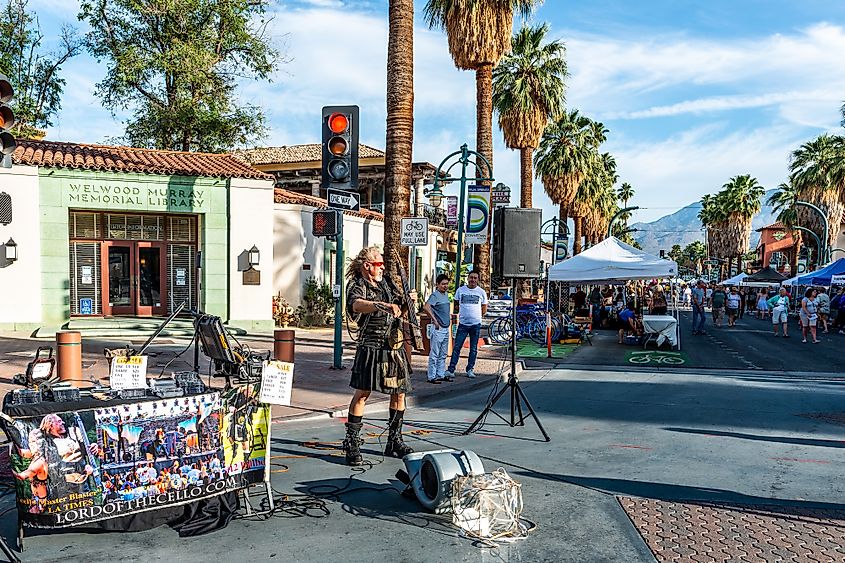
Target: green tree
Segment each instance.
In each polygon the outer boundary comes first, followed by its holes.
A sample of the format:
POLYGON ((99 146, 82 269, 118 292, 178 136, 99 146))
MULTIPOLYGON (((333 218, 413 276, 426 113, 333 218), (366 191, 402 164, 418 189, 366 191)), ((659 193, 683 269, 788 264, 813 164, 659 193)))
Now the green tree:
POLYGON ((413 53, 413 0, 389 0, 389 30, 387 64, 387 118, 385 156, 385 171, 384 258, 390 272, 398 273, 397 254, 407 266, 408 249, 401 246, 401 218, 410 215, 410 188, 412 180, 412 163, 414 110, 413 53))
POLYGON ((521 184, 520 189, 520 207, 527 208, 533 207, 532 195, 533 189, 532 155, 539 143, 546 125, 550 119, 560 114, 563 109, 566 72, 565 47, 561 41, 544 42, 549 29, 547 24, 532 27, 523 27, 512 39, 512 49, 493 70, 493 105, 499 116, 499 125, 503 132, 506 146, 520 151, 521 184))
POLYGON ((680 244, 674 244, 668 253, 668 256, 674 261, 679 263, 683 252, 682 248, 680 244))
POLYGON ((0 22, 0 72, 8 77, 16 93, 12 105, 16 120, 11 132, 18 138, 43 138, 46 128, 53 125, 53 120, 61 108, 61 97, 66 83, 60 74, 62 65, 80 52, 81 41, 70 27, 63 27, 58 38, 58 47, 52 52, 46 52, 43 47, 44 36, 34 13, 28 12, 28 0, 6 0, 2 10, 3 16, 0 22))
MULTIPOLYGON (((475 71, 476 76, 477 124, 476 150, 493 166, 492 116, 492 70, 511 48, 514 11, 527 18, 543 0, 432 0, 428 0, 423 14, 429 27, 443 29, 446 33, 449 51, 458 69, 475 71)), ((489 243, 477 246, 476 263, 481 285, 489 291, 490 287, 489 243)))
MULTIPOLYGON (((810 202, 818 206, 827 217, 829 226, 827 243, 829 247, 835 246, 845 211, 845 137, 823 134, 813 140, 803 144, 792 153, 790 167, 790 181, 797 191, 798 199, 810 202)), ((822 221, 816 212, 805 207, 798 207, 797 214, 799 221, 823 238, 822 221)))
POLYGON ((707 253, 707 248, 704 242, 700 241, 695 241, 685 246, 682 252, 682 258, 685 266, 698 272, 701 272, 702 262, 708 258, 707 253))
POLYGON ((131 109, 135 113, 126 123, 124 141, 135 146, 186 151, 218 152, 254 141, 265 133, 264 116, 259 107, 236 102, 236 79, 266 80, 278 65, 280 55, 271 45, 266 32, 268 21, 265 17, 264 0, 82 0, 79 18, 90 24, 91 30, 86 36, 86 47, 97 60, 106 62, 108 72, 96 90, 104 106, 115 109, 131 109))

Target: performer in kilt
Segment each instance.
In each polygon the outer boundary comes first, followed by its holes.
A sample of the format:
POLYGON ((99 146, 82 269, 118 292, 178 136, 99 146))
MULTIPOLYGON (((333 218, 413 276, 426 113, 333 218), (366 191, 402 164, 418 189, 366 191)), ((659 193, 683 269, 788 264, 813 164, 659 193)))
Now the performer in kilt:
MULTIPOLYGON (((345 439, 343 445, 347 464, 357 466, 363 463, 360 446, 363 442, 360 435, 366 401, 373 390, 390 395, 389 429, 385 455, 400 458, 414 451, 402 441, 402 426, 405 409, 405 394, 411 390, 411 371, 410 362, 404 347, 404 333, 402 329, 403 299, 400 291, 385 272, 384 260, 378 248, 370 247, 362 250, 347 268, 347 312, 358 326, 357 348, 353 366, 350 384, 355 390, 350 405, 345 439)), ((411 299, 416 300, 416 294, 412 292, 411 299)))

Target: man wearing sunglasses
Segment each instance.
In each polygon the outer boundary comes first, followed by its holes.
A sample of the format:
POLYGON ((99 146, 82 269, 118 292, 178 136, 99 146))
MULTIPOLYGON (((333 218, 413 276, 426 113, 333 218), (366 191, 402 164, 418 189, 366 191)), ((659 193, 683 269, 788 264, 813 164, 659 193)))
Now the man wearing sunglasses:
MULTIPOLYGON (((362 250, 351 262, 347 269, 347 313, 357 324, 357 345, 350 384, 355 390, 350 405, 343 447, 347 464, 357 466, 363 463, 360 447, 363 441, 360 437, 366 400, 373 390, 390 395, 389 428, 385 456, 401 458, 414 451, 402 441, 402 426, 405 409, 405 394, 411 390, 411 368, 409 359, 405 352, 402 322, 404 300, 401 292, 389 276, 385 276, 383 256, 377 247, 369 247, 362 250)), ((416 294, 412 291, 409 297, 416 302, 416 294)))

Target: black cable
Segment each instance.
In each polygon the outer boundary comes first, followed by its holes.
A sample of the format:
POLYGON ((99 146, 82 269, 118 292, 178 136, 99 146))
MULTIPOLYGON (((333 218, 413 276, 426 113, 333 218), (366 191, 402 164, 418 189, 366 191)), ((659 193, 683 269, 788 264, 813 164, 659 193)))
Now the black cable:
POLYGON ((191 339, 185 348, 178 354, 169 360, 164 366, 159 373, 159 377, 161 377, 167 367, 175 360, 183 355, 193 344, 197 337, 196 330, 191 339))

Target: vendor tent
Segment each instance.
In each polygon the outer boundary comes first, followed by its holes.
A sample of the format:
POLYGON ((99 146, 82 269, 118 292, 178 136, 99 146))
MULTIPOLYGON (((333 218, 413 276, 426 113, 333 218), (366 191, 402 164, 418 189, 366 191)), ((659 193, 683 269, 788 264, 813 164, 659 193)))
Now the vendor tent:
POLYGON ((622 283, 629 280, 658 279, 676 277, 678 269, 676 262, 651 255, 624 243, 614 237, 609 237, 581 253, 550 267, 548 277, 549 281, 560 281, 586 283, 622 283))
POLYGON ((721 282, 721 284, 727 286, 738 285, 743 280, 749 276, 745 273, 741 273, 737 275, 727 279, 721 282))
POLYGON ((786 278, 771 267, 765 267, 759 271, 744 278, 740 284, 741 285, 748 286, 765 287, 771 285, 778 285, 786 279, 786 278))
POLYGON ((843 278, 841 276, 845 276, 845 258, 841 258, 821 269, 798 277, 795 283, 797 285, 830 286, 832 282, 842 283, 843 278), (834 279, 832 278, 835 276, 840 276, 834 279))
POLYGON ((800 276, 795 276, 793 277, 785 280, 781 282, 782 287, 783 286, 790 287, 793 285, 797 285, 797 281, 800 276))

